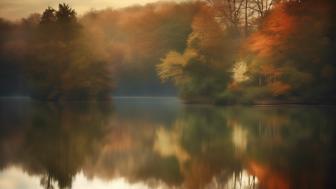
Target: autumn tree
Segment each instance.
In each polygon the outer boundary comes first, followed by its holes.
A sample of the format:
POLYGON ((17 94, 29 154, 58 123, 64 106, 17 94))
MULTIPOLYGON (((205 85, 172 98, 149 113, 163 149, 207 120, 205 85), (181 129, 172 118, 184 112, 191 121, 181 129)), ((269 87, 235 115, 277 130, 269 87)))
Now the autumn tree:
POLYGON ((77 20, 75 11, 65 4, 60 4, 57 11, 49 7, 42 14, 40 22, 37 27, 39 31, 34 33, 29 45, 31 47, 26 54, 27 63, 25 63, 25 69, 29 82, 31 96, 40 99, 58 100, 61 99, 76 99, 99 98, 108 96, 114 86, 112 79, 113 66, 107 62, 104 58, 93 49, 90 44, 92 36, 87 35, 80 24, 77 20))
POLYGON ((227 27, 231 29, 236 32, 240 32, 240 27, 242 23, 243 15, 243 11, 245 3, 248 0, 205 0, 209 5, 210 6, 214 8, 216 14, 216 18, 227 27))
POLYGON ((249 35, 250 31, 258 25, 256 21, 263 17, 272 9, 275 4, 280 1, 274 0, 205 0, 209 6, 213 7, 216 13, 216 18, 223 24, 227 26, 225 27, 232 28, 235 32, 239 32, 245 37, 249 35))
POLYGON ((264 17, 272 8, 278 1, 279 0, 250 0, 251 4, 250 2, 248 8, 256 12, 260 17, 264 17))
POLYGON ((266 17, 260 30, 251 36, 247 42, 247 46, 252 53, 253 57, 250 65, 251 77, 255 81, 255 85, 267 87, 272 96, 282 96, 288 99, 291 98, 310 101, 318 101, 328 98, 333 98, 334 87, 330 84, 335 78, 334 72, 335 68, 333 63, 328 57, 332 54, 330 50, 332 48, 328 34, 330 31, 330 24, 333 25, 331 19, 332 10, 330 4, 326 1, 317 2, 311 1, 302 2, 300 1, 291 1, 278 4, 266 17))
POLYGON ((225 29, 216 21, 215 16, 210 7, 206 5, 203 5, 193 20, 192 27, 193 31, 189 36, 186 49, 182 54, 175 51, 170 52, 162 59, 161 64, 157 66, 159 76, 163 81, 172 80, 178 88, 183 99, 187 101, 213 101, 218 93, 226 88, 230 75, 228 71, 234 62, 235 51, 238 43, 236 37, 232 37, 231 31, 225 29))

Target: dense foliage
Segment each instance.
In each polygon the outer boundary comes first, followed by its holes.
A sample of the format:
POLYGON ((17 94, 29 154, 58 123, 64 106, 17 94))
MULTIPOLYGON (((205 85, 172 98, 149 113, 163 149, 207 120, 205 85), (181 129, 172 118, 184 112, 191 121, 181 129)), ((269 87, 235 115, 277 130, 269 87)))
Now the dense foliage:
POLYGON ((335 58, 335 28, 333 21, 334 11, 334 5, 332 1, 277 1, 268 9, 262 10, 258 15, 252 8, 248 9, 248 2, 254 5, 255 1, 246 1, 245 13, 242 7, 236 9, 236 22, 232 22, 229 16, 214 14, 219 6, 221 11, 228 12, 231 5, 229 1, 211 1, 212 3, 205 5, 193 19, 193 30, 189 37, 188 46, 183 54, 169 52, 158 67, 158 72, 162 80, 173 80, 180 90, 183 98, 188 101, 198 100, 222 103, 234 103, 238 102, 247 103, 301 102, 310 103, 335 101, 335 58), (204 9, 210 9, 206 15, 204 9))
POLYGON ((0 19, 0 63, 2 68, 0 72, 1 95, 25 94, 40 99, 74 99, 105 98, 113 93, 117 95, 143 95, 174 94, 173 84, 183 99, 190 102, 225 103, 262 103, 299 102, 303 103, 334 102, 336 89, 333 83, 336 79, 335 50, 335 31, 334 16, 335 2, 328 0, 317 1, 311 0, 277 0, 201 0, 187 3, 170 3, 162 2, 114 10, 110 9, 90 12, 78 18, 75 11, 65 4, 60 4, 58 10, 49 7, 41 14, 33 14, 17 23, 0 19), (162 84, 159 80, 168 82, 162 84))

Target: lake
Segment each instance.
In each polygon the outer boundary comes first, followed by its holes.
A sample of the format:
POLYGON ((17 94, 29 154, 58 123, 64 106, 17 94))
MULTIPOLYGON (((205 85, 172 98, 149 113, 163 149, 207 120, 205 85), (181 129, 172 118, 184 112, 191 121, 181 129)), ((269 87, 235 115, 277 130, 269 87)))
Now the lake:
POLYGON ((226 106, 220 107, 204 105, 185 105, 175 98, 115 98, 113 102, 89 102, 49 103, 37 102, 27 99, 14 99, 0 99, 0 189, 9 189, 69 188, 78 189, 164 189, 168 188, 199 189, 235 189, 264 188, 268 189, 331 188, 335 187, 336 171, 336 108, 331 106, 226 106))

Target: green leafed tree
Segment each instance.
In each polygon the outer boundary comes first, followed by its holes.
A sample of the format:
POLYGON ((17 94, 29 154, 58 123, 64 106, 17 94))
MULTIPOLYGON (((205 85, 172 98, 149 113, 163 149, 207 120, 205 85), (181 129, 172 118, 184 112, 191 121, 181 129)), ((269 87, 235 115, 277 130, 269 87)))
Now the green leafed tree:
POLYGON ((232 30, 223 26, 216 18, 216 14, 214 14, 212 7, 203 4, 195 16, 192 23, 192 32, 189 36, 187 42, 187 47, 182 54, 172 51, 166 55, 166 56, 157 67, 160 78, 164 81, 169 80, 173 81, 179 90, 183 99, 188 102, 211 102, 215 101, 218 95, 227 88, 231 75, 229 71, 235 62, 235 56, 238 50, 239 44, 239 35, 232 30))
POLYGON ((35 98, 52 100, 67 99, 77 99, 104 98, 108 96, 114 88, 113 75, 113 65, 105 59, 102 55, 97 53, 90 43, 94 40, 93 37, 88 35, 77 20, 75 10, 71 9, 67 4, 60 4, 57 11, 49 7, 43 13, 39 24, 36 26, 38 31, 33 34, 31 42, 29 41, 31 47, 26 54, 25 70, 29 81, 30 91, 31 96, 35 98))

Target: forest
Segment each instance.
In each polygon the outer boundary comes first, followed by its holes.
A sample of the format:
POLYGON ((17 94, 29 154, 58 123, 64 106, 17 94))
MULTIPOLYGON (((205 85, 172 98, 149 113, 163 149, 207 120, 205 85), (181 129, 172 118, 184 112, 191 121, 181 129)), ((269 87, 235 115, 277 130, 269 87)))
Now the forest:
POLYGON ((33 13, 29 16, 17 21, 0 18, 0 96, 29 96, 34 99, 55 101, 64 100, 108 99, 114 96, 139 96, 177 95, 187 103, 242 104, 287 103, 336 103, 336 37, 335 18, 336 2, 332 0, 199 0, 179 3, 173 2, 160 2, 117 9, 93 10, 79 16, 70 5, 63 3, 56 7, 47 7, 42 13, 33 13))

